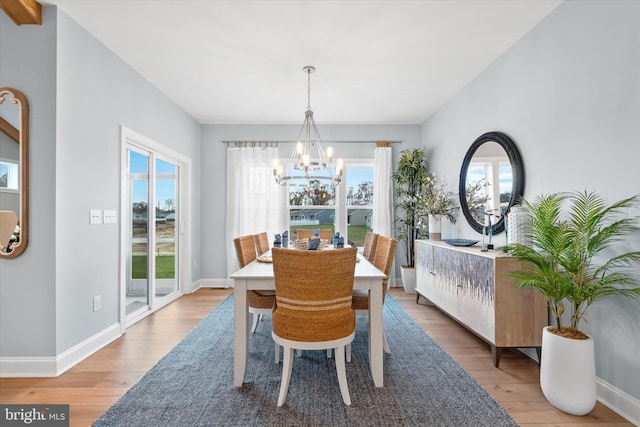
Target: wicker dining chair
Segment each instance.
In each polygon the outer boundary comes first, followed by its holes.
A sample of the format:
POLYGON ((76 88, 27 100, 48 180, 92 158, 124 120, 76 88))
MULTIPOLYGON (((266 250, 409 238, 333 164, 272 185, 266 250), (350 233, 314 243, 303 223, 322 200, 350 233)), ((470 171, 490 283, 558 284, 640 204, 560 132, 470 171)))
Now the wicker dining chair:
POLYGON ((351 303, 357 252, 357 247, 324 251, 295 251, 279 248, 272 249, 276 296, 276 306, 272 318, 272 335, 275 342, 284 347, 283 367, 278 406, 283 406, 287 394, 292 370, 294 349, 305 350, 323 350, 334 349, 337 375, 343 400, 346 405, 351 405, 345 367, 345 346, 351 342, 355 335, 355 314, 351 303))
MULTIPOLYGON (((313 237, 314 230, 297 229, 297 239, 300 240, 309 239, 307 238, 313 237)), ((322 240, 328 240, 332 244, 333 233, 332 229, 320 229, 319 234, 319 238, 322 240)))
POLYGON ((370 231, 366 233, 363 252, 363 257, 369 261, 372 262, 375 256, 379 234, 370 231))
MULTIPOLYGON (((275 304, 275 292, 264 290, 259 291, 251 290, 248 292, 249 310, 253 317, 251 333, 255 333, 259 321, 263 315, 271 315, 275 304)), ((233 239, 240 268, 242 268, 257 258, 256 249, 253 235, 248 235, 233 239)))
POLYGON ((263 232, 258 234, 254 235, 255 246, 257 253, 258 256, 260 256, 267 252, 269 249, 269 245, 268 236, 266 232, 263 232))
MULTIPOLYGON (((373 265, 389 277, 392 265, 397 244, 397 240, 395 239, 380 235, 377 240, 376 251, 373 261, 373 265)), ((364 315, 368 316, 369 302, 369 292, 365 290, 353 290, 352 305, 357 315, 364 315)), ((389 278, 388 277, 383 280, 383 303, 387 291, 389 278)), ((384 350, 387 354, 391 352, 384 332, 383 337, 384 350)), ((351 350, 350 343, 347 347, 347 361, 351 362, 351 350)))
POLYGON ((309 238, 313 236, 313 230, 297 229, 297 233, 296 236, 297 240, 304 240, 309 238))
POLYGON ((320 239, 323 240, 327 240, 330 242, 332 242, 333 236, 333 230, 331 229, 320 229, 319 236, 320 239))

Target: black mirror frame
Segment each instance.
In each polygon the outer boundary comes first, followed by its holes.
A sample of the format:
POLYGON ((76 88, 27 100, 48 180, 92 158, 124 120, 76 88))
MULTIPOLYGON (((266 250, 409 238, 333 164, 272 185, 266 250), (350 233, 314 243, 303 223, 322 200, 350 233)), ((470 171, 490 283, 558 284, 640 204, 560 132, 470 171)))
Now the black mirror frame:
MULTIPOLYGON (((514 141, 508 136, 502 132, 492 131, 484 134, 477 138, 468 150, 462 164, 459 181, 459 196, 461 209, 469 225, 478 233, 482 233, 484 225, 478 222, 473 216, 468 205, 466 195, 466 188, 467 170, 472 159, 477 149, 483 144, 487 142, 494 142, 499 144, 505 151, 509 159, 512 168, 513 184, 511 197, 506 212, 521 199, 524 193, 524 182, 525 184, 524 166, 518 149, 514 141)), ((505 219, 503 215, 496 224, 492 224, 492 234, 497 234, 505 230, 505 219)))

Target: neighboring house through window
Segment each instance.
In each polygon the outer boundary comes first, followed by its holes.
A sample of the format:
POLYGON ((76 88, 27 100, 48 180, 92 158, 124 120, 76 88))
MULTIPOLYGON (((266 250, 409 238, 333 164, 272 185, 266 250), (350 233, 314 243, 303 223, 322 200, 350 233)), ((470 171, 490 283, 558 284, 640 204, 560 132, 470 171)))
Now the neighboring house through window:
MULTIPOLYGON (((348 240, 359 246, 363 246, 366 233, 372 229, 373 199, 373 180, 374 174, 373 159, 359 160, 354 159, 350 160, 345 159, 345 168, 341 184, 335 188, 325 186, 319 181, 312 183, 317 185, 310 187, 305 187, 294 184, 288 186, 288 204, 290 237, 292 241, 297 239, 297 230, 302 229, 331 229, 331 236, 337 230, 348 240)), ((291 175, 302 175, 296 171, 291 171, 291 175)))

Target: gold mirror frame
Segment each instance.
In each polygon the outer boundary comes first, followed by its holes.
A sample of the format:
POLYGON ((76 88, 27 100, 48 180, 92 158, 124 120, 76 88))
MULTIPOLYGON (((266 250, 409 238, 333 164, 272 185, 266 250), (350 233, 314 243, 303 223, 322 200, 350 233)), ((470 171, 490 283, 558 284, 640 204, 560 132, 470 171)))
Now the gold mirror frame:
MULTIPOLYGON (((19 170, 18 185, 19 211, 17 215, 17 224, 18 228, 14 227, 14 234, 11 238, 15 239, 9 248, 8 242, 0 242, 0 259, 8 259, 15 258, 22 254, 26 249, 28 241, 29 221, 29 194, 28 190, 29 164, 28 160, 29 146, 29 139, 28 135, 29 127, 29 110, 27 100, 23 93, 18 90, 6 87, 0 89, 0 104, 8 103, 11 104, 16 104, 19 109, 19 123, 18 128, 16 128, 0 116, 0 130, 12 140, 19 144, 19 153, 18 164, 19 170)), ((3 215, 0 219, 3 222, 12 217, 11 212, 7 215, 3 215)), ((0 205, 0 213, 4 207, 0 205)))

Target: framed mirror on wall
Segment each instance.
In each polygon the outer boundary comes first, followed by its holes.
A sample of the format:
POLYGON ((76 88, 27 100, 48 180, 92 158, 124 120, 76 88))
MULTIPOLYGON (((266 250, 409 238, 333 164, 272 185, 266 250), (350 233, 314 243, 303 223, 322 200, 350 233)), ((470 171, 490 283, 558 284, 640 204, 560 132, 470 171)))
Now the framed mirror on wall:
POLYGON ((459 193, 461 209, 468 223, 475 231, 482 233, 484 227, 491 224, 491 234, 496 234, 505 230, 505 215, 514 204, 523 196, 524 188, 524 166, 517 146, 509 136, 501 132, 487 132, 476 139, 467 152, 461 167, 459 183, 459 193))
POLYGON ((0 258, 15 258, 24 252, 27 246, 28 238, 28 203, 29 199, 28 190, 28 149, 29 145, 28 132, 29 125, 28 121, 29 115, 28 102, 23 93, 18 90, 2 86, 0 90, 0 258))

